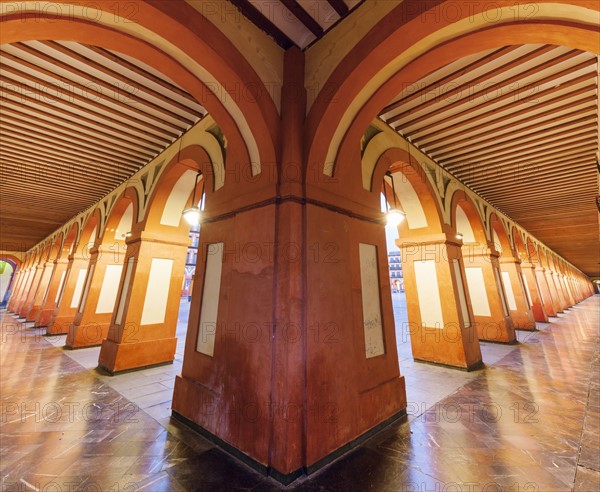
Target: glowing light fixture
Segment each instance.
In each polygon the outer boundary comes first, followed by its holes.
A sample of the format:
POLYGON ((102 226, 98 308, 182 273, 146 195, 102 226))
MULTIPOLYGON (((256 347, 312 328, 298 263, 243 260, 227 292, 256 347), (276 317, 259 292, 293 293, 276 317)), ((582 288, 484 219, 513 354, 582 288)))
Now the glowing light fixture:
POLYGON ((400 208, 397 202, 397 199, 393 177, 391 172, 387 171, 384 177, 384 185, 383 189, 386 207, 387 224, 391 226, 396 227, 404 220, 406 215, 404 211, 400 208), (387 193, 385 184, 386 176, 390 178, 393 196, 393 201, 394 203, 393 207, 389 207, 389 203, 387 197, 387 193))
POLYGON ((192 206, 185 209, 182 213, 183 217, 190 226, 196 226, 200 224, 201 220, 201 211, 200 207, 196 202, 196 190, 198 183, 199 177, 202 175, 199 171, 196 176, 193 192, 192 201, 192 206))
POLYGON ((455 239, 462 240, 464 236, 463 235, 462 233, 458 232, 457 233, 455 237, 457 238, 455 239))

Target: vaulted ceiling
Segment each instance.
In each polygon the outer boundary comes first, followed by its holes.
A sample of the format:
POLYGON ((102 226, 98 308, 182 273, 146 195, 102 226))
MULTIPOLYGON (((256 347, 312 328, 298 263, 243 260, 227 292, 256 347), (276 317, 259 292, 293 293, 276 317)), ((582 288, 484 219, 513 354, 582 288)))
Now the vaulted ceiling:
POLYGON ((595 162, 598 149, 598 61, 595 55, 564 47, 541 45, 520 45, 485 51, 456 61, 405 87, 381 113, 379 117, 463 182, 554 250, 590 275, 600 275, 598 260, 599 222, 595 199, 598 194, 598 170, 595 162))
POLYGON ((295 45, 303 49, 318 39, 351 11, 365 0, 228 0, 234 5, 252 22, 272 37, 279 45, 285 49, 295 45))
MULTIPOLYGON (((527 45, 488 50, 459 60, 404 88, 380 114, 380 118, 503 212, 589 275, 600 276, 598 261, 599 226, 595 198, 599 191, 595 156, 598 151, 598 59, 593 55, 564 47, 527 45)), ((137 171, 207 113, 191 96, 155 69, 120 53, 75 43, 58 41, 30 42, 0 46, 0 76, 3 82, 0 97, 0 231, 4 249, 28 249, 72 217, 87 208, 137 171)), ((228 0, 236 8, 284 48, 295 45, 305 49, 361 5, 362 0, 228 0)))
POLYGON ((0 97, 0 176, 1 196, 0 227, 3 245, 28 249, 59 227, 70 218, 92 205, 150 161, 187 129, 207 113, 191 96, 155 70, 127 56, 95 47, 69 42, 31 42, 0 46, 0 75, 2 82, 0 97))

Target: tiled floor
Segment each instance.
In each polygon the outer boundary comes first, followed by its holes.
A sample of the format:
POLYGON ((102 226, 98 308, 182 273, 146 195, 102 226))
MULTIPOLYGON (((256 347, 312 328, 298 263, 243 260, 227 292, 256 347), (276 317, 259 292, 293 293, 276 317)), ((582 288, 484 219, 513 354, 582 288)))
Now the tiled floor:
MULTIPOLYGON (((572 490, 590 492, 600 490, 600 365, 599 356, 600 296, 589 299, 531 333, 519 332, 520 344, 509 346, 481 343, 486 369, 470 373, 413 362, 401 321, 405 316, 401 294, 395 296, 401 370, 407 379, 408 418, 391 426, 320 472, 295 484, 296 490, 441 492, 468 491, 550 492, 572 490)), ((112 377, 96 373, 98 348, 70 351, 59 348, 65 339, 50 340, 2 313, 1 373, 0 474, 3 491, 110 491, 275 490, 279 486, 235 461, 210 443, 169 418, 173 377, 180 371, 185 323, 180 323, 179 344, 175 364, 112 377)))

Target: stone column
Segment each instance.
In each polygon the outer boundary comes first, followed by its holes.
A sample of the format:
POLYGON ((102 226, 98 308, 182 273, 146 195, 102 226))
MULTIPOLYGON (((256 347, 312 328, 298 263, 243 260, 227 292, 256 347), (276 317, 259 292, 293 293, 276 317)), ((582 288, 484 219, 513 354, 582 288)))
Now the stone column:
POLYGON ((499 258, 502 275, 503 286, 505 291, 510 314, 515 328, 525 330, 536 330, 535 321, 524 286, 520 265, 520 261, 513 258, 499 258))
POLYGON ((106 338, 103 342, 99 358, 99 365, 110 373, 148 366, 172 362, 174 358, 177 342, 176 333, 186 255, 189 241, 165 241, 146 233, 128 238, 123 271, 120 278, 119 293, 106 338))
POLYGON ((47 335, 65 334, 69 332, 69 328, 73 321, 77 312, 81 299, 88 270, 90 257, 87 248, 85 256, 80 254, 72 255, 68 258, 68 263, 62 290, 59 294, 56 308, 50 319, 46 332, 47 335))
POLYGON ((468 299, 463 276, 461 245, 451 235, 439 234, 395 241, 401 250, 409 325, 413 357, 417 360, 438 363, 470 370, 482 365, 479 341, 468 299))
POLYGON ((101 246, 90 250, 90 262, 79 307, 70 326, 65 346, 72 349, 100 345, 107 336, 114 309, 123 266, 123 261, 125 254, 125 248, 123 242, 115 242, 104 251, 101 246))
POLYGON ((548 315, 544 303, 544 298, 536 274, 536 268, 534 264, 525 262, 526 263, 521 263, 521 268, 525 285, 526 292, 528 296, 535 322, 536 321, 547 323, 548 321, 548 315))
POLYGON ((508 343, 513 343, 517 340, 513 324, 508 310, 505 296, 500 279, 498 258, 499 254, 492 246, 486 245, 482 252, 480 243, 465 243, 462 248, 466 279, 475 323, 479 339, 489 341, 508 343))
POLYGON ((35 318, 35 327, 47 327, 58 304, 59 297, 64 285, 66 278, 67 270, 70 264, 69 260, 65 259, 59 259, 54 262, 54 269, 46 295, 35 318))

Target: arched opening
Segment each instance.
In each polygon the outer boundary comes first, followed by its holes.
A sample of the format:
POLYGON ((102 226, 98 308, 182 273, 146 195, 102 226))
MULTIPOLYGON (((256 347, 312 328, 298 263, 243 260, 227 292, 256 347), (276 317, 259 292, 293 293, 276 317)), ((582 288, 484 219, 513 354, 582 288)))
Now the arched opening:
POLYGON ((11 289, 12 289, 18 268, 19 262, 17 258, 12 256, 2 256, 0 259, 0 308, 5 308, 11 295, 11 289))
POLYGON ((502 284, 504 289, 509 310, 514 325, 516 329, 535 330, 535 322, 531 308, 531 304, 529 299, 525 290, 525 285, 520 265, 520 260, 517 258, 504 224, 500 218, 493 212, 489 219, 492 240, 496 249, 500 254, 499 258, 502 284))
POLYGON ((7 44, 33 40, 57 40, 77 42, 122 53, 155 68, 188 92, 219 122, 231 145, 229 161, 252 167, 251 175, 259 175, 262 162, 276 162, 275 143, 278 137, 277 110, 269 91, 243 56, 221 32, 199 12, 190 5, 169 3, 152 5, 144 2, 135 2, 136 16, 130 19, 120 16, 107 4, 100 2, 91 6, 82 1, 73 2, 72 8, 40 12, 35 5, 25 3, 12 5, 4 17, 0 43, 7 44), (255 104, 253 98, 230 95, 229 86, 248 94, 260 93, 261 104, 255 104), (148 37, 144 32, 152 33, 153 43, 147 42, 148 37))
POLYGON ((200 225, 193 227, 183 218, 183 212, 191 207, 202 207, 205 194, 209 204, 215 188, 211 158, 200 145, 191 145, 182 148, 162 172, 153 186, 145 208, 143 218, 134 226, 130 236, 126 239, 125 268, 121 276, 118 297, 107 338, 103 343, 99 358, 99 365, 111 373, 159 364, 172 363, 178 353, 179 364, 183 356, 185 338, 192 298, 189 292, 182 297, 186 281, 185 270, 195 270, 197 252, 200 248, 198 240, 200 225))
POLYGON ((406 215, 405 219, 398 227, 398 240, 406 297, 407 322, 398 324, 402 327, 397 333, 399 352, 403 350, 401 342, 410 338, 413 359, 467 368, 474 367, 481 363, 481 354, 476 336, 463 335, 475 330, 472 314, 465 284, 460 243, 443 221, 438 198, 427 173, 411 153, 398 148, 391 148, 379 155, 373 171, 373 190, 380 183, 391 208, 397 202, 406 215), (437 330, 439 337, 430 336, 431 330, 437 330), (455 347, 458 342, 462 345, 460 351, 455 347))
POLYGON ((119 283, 123 269, 126 246, 125 240, 131 232, 136 221, 138 209, 138 197, 135 188, 128 188, 118 197, 113 197, 113 204, 96 237, 94 244, 90 249, 89 263, 82 289, 77 311, 69 328, 66 344, 67 348, 78 348, 100 345, 107 335, 117 296, 119 283))
POLYGON ((54 264, 51 276, 46 293, 42 301, 39 312, 35 318, 35 327, 47 327, 54 312, 58 306, 58 302, 64 287, 70 263, 69 259, 72 254, 79 230, 79 225, 76 221, 64 231, 60 233, 61 242, 55 242, 58 249, 54 257, 54 264), (64 233, 64 241, 61 240, 64 233))
POLYGON ((347 164, 352 162, 352 148, 375 117, 398 93, 398 87, 405 87, 416 82, 425 75, 460 58, 485 50, 510 45, 537 43, 559 46, 563 45, 593 53, 598 53, 595 31, 598 25, 598 5, 591 2, 570 0, 568 9, 559 8, 556 2, 537 4, 539 10, 515 17, 508 7, 486 4, 471 5, 467 2, 452 2, 457 16, 448 17, 443 14, 446 2, 442 1, 434 6, 412 2, 404 2, 396 7, 393 24, 388 18, 374 29, 339 64, 328 78, 327 85, 334 91, 321 91, 311 108, 308 117, 309 164, 319 169, 309 169, 308 178, 317 182, 321 174, 336 175, 340 178, 352 172, 347 164), (426 16, 437 16, 438 22, 425 22, 426 16), (489 23, 490 9, 496 20, 489 23), (325 104, 334 97, 337 104, 325 104))
POLYGON ((48 242, 41 246, 37 257, 32 265, 29 278, 28 283, 21 299, 21 305, 18 309, 19 316, 27 321, 32 321, 30 314, 41 283, 45 273, 46 267, 52 244, 49 240, 48 242))
POLYGON ((92 250, 98 239, 99 229, 102 222, 102 215, 100 209, 95 208, 86 218, 80 234, 74 239, 69 256, 64 280, 56 296, 56 306, 50 318, 46 332, 47 335, 67 334, 70 326, 73 322, 79 306, 88 270, 92 250))
POLYGON ((476 205, 464 191, 459 190, 455 192, 452 198, 452 222, 458 237, 462 242, 462 252, 469 295, 479 339, 496 342, 509 343, 514 343, 516 339, 513 323, 509 312, 505 294, 502 284, 497 250, 493 248, 486 235, 484 223, 476 205))

